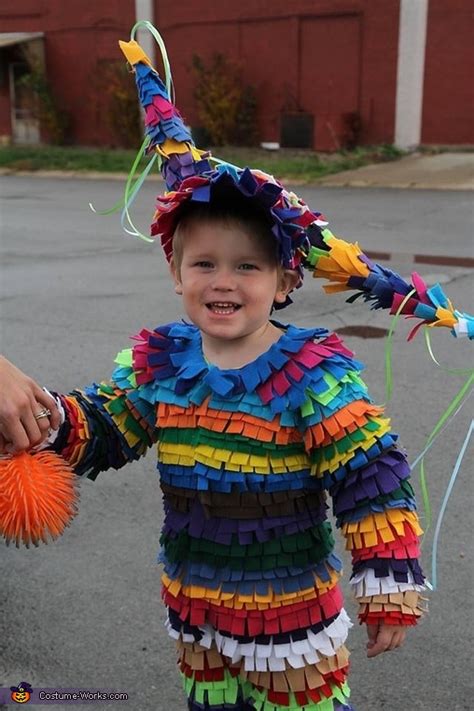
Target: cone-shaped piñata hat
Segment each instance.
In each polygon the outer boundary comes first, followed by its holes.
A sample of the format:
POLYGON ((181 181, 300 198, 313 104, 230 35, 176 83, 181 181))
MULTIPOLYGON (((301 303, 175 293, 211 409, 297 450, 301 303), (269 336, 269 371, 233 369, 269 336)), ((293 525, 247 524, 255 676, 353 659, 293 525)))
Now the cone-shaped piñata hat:
MULTIPOLYGON (((349 243, 332 234, 323 215, 310 209, 302 199, 287 190, 273 177, 257 169, 239 168, 219 161, 213 169, 210 161, 217 161, 208 153, 196 148, 189 130, 185 125, 164 84, 141 47, 133 40, 129 42, 120 42, 120 46, 135 75, 139 95, 145 114, 146 134, 149 140, 147 151, 158 153, 162 160, 161 168, 168 192, 158 197, 158 204, 151 230, 152 236, 160 239, 168 261, 172 255, 172 241, 181 206, 188 201, 209 202, 215 192, 222 188, 235 190, 264 210, 278 245, 279 258, 283 267, 296 270, 300 278, 297 286, 301 286, 303 278, 303 267, 310 269, 314 277, 328 280, 329 284, 324 287, 328 293, 348 290, 356 292, 348 301, 362 297, 374 309, 384 308, 420 320, 410 334, 411 338, 421 325, 449 327, 454 335, 474 338, 474 317, 455 310, 439 285, 428 288, 420 276, 414 272, 411 285, 396 273, 375 263, 361 251, 358 245, 349 243)), ((292 301, 288 298, 285 304, 275 304, 275 308, 282 308, 292 301)))

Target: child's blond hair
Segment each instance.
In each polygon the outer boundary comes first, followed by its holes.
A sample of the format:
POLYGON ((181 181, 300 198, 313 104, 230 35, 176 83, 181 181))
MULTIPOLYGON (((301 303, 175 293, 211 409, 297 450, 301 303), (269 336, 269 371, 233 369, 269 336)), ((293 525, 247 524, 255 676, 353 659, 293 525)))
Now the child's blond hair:
POLYGON ((263 211, 253 203, 244 197, 236 190, 221 191, 209 202, 187 201, 180 211, 173 236, 173 261, 178 273, 182 261, 185 236, 193 226, 199 223, 218 223, 230 228, 240 229, 248 235, 268 256, 269 262, 280 268, 280 264, 277 241, 272 233, 271 224, 263 211))

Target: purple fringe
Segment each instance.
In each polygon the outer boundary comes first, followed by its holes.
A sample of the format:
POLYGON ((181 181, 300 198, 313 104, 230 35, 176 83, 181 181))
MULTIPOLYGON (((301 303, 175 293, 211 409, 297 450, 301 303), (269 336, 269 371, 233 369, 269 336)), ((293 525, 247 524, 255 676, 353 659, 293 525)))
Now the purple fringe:
POLYGON ((371 500, 383 495, 387 495, 400 488, 401 482, 409 477, 410 469, 403 452, 395 449, 383 454, 375 461, 366 466, 352 472, 348 470, 345 478, 332 487, 331 492, 333 499, 334 514, 337 516, 348 511, 354 511, 360 502, 367 499, 371 500))
POLYGON ((198 500, 194 501, 192 509, 189 513, 177 512, 164 500, 165 520, 162 531, 166 535, 177 534, 184 529, 194 538, 207 540, 224 545, 232 545, 232 535, 238 535, 239 545, 251 545, 255 540, 261 543, 273 540, 282 536, 302 533, 316 525, 323 523, 326 519, 326 505, 323 500, 319 507, 305 513, 300 513, 295 516, 275 517, 270 517, 263 519, 247 519, 243 520, 219 518, 206 518, 206 514, 202 505, 198 500))

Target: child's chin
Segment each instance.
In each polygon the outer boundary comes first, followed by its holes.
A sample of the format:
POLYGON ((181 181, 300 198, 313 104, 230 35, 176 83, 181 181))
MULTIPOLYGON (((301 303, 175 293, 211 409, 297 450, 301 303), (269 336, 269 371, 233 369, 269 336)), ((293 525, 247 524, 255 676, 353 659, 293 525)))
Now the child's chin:
POLYGON ((201 324, 197 324, 200 331, 207 336, 224 341, 231 341, 240 338, 245 335, 245 329, 236 325, 238 324, 232 324, 230 320, 226 321, 224 319, 221 321, 216 320, 211 323, 201 324))
POLYGON ((215 323, 199 329, 207 335, 220 338, 223 340, 231 340, 239 337, 244 334, 242 334, 242 329, 232 328, 230 323, 226 328, 224 324, 215 323))
POLYGON ((212 329, 221 328, 225 331, 229 329, 241 329, 242 320, 239 318, 240 312, 236 311, 231 313, 219 313, 211 311, 208 311, 201 320, 202 327, 203 329, 208 328, 212 329))

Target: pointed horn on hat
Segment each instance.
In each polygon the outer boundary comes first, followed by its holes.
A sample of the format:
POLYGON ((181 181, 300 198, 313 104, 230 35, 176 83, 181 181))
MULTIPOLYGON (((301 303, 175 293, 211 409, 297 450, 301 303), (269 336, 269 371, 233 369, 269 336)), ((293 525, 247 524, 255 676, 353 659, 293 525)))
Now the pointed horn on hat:
POLYGON ((119 41, 119 45, 134 73, 140 102, 145 114, 145 133, 149 140, 147 152, 155 151, 160 156, 163 174, 168 190, 175 190, 185 178, 210 170, 210 163, 205 159, 209 154, 196 148, 189 129, 185 125, 177 108, 172 102, 167 89, 156 70, 152 66, 149 58, 137 42, 132 40, 128 42, 119 41))
POLYGON ((438 283, 429 288, 420 275, 415 272, 411 275, 412 283, 408 283, 397 273, 374 262, 362 252, 357 243, 350 243, 334 236, 328 228, 323 229, 313 224, 309 231, 312 245, 309 251, 305 266, 312 269, 314 277, 326 279, 331 283, 323 286, 326 293, 334 293, 344 291, 356 291, 347 301, 352 302, 361 297, 370 304, 372 309, 389 309, 391 314, 402 314, 409 318, 420 319, 409 335, 409 341, 423 324, 432 327, 449 327, 455 336, 474 339, 474 316, 456 311, 438 283))
MULTIPOLYGON (((310 269, 314 277, 326 279, 331 283, 324 286, 325 292, 356 291, 347 301, 351 302, 360 297, 370 303, 372 309, 386 308, 393 314, 399 313, 420 320, 408 337, 412 338, 421 325, 449 327, 454 335, 474 338, 474 317, 455 310, 438 283, 429 289, 417 273, 413 273, 410 285, 400 275, 374 262, 362 252, 357 243, 352 244, 334 236, 327 227, 327 222, 322 214, 311 210, 302 199, 285 189, 274 177, 259 170, 233 166, 218 160, 195 146, 191 133, 171 99, 169 91, 139 44, 134 40, 118 44, 134 71, 140 100, 145 113, 145 130, 148 141, 147 152, 155 151, 161 157, 161 168, 168 190, 164 195, 158 197, 158 204, 150 234, 160 238, 168 261, 172 254, 172 242, 178 208, 187 200, 207 202, 211 199, 211 192, 218 186, 237 189, 246 197, 255 201, 264 209, 272 224, 272 230, 278 243, 280 260, 283 267, 296 270, 300 276, 299 287, 303 278, 303 267, 310 269), (216 167, 211 166, 210 160, 217 163, 216 167)), ((150 27, 159 38, 162 54, 164 45, 156 30, 150 27)), ((286 303, 278 306, 283 307, 292 301, 288 298, 286 303)))

